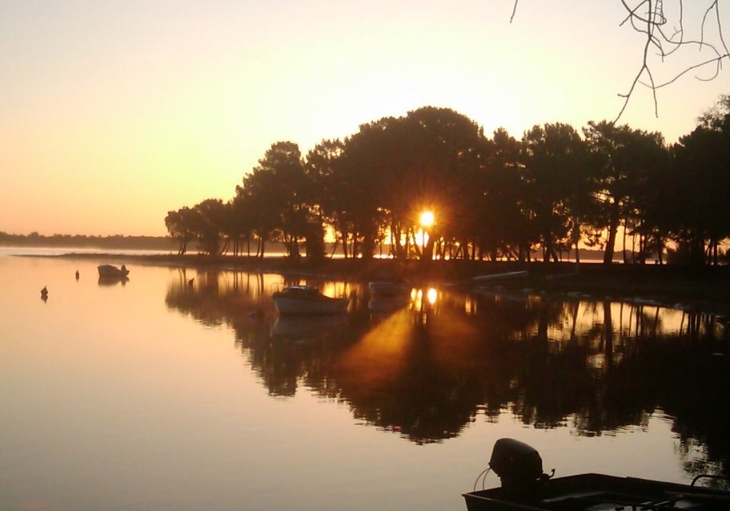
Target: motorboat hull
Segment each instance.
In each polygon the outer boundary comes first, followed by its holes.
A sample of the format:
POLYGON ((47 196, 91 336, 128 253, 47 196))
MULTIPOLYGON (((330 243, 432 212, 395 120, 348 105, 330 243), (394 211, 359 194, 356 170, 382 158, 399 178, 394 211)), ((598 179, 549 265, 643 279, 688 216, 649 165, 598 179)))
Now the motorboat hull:
POLYGON ((464 495, 468 511, 546 511, 616 509, 684 509, 711 510, 730 509, 730 493, 697 486, 629 477, 621 477, 592 473, 550 479, 532 490, 510 491, 502 487, 465 493, 464 495))
POLYGON ((502 486, 463 494, 468 511, 602 511, 626 509, 640 510, 681 509, 705 510, 712 511, 730 508, 730 492, 694 485, 699 480, 727 479, 713 475, 698 475, 690 485, 637 478, 590 473, 554 478, 554 469, 550 475, 543 473, 541 456, 533 447, 510 437, 496 440, 489 463, 489 470, 484 472, 485 476, 492 470, 500 479, 502 486))
POLYGON ((126 277, 129 273, 129 272, 124 265, 120 268, 112 265, 99 265, 98 268, 99 277, 106 278, 112 278, 110 277, 119 278, 126 277))

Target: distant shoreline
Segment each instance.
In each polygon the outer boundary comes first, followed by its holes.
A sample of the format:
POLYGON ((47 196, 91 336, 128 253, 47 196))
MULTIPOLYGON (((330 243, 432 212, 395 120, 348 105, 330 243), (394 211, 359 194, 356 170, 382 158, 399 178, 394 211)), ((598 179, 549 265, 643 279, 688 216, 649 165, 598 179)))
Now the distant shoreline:
MULTIPOLYGON (((71 252, 75 250, 108 252, 132 250, 133 251, 145 251, 164 252, 176 257, 180 245, 178 241, 168 236, 129 236, 121 235, 105 236, 61 235, 44 236, 35 233, 28 235, 17 235, 0 232, 0 248, 39 249, 67 250, 71 252)), ((603 250, 581 248, 579 252, 581 261, 588 263, 602 262, 604 255, 603 250)), ((266 246, 266 253, 283 255, 287 253, 285 245, 279 242, 268 242, 266 246)), ((624 252, 616 249, 613 259, 614 263, 624 263, 624 252)), ((326 242, 325 246, 327 257, 335 250, 335 244, 326 242)), ((564 255, 568 263, 576 254, 572 251, 560 254, 561 259, 564 255)), ((386 244, 382 249, 386 254, 389 249, 386 244)), ((337 250, 337 258, 341 257, 341 250, 337 250)), ((196 255, 197 251, 193 250, 188 255, 196 255)), ((228 254, 223 257, 233 257, 228 254)), ((537 256, 537 251, 532 253, 537 256)))
POLYGON ((537 292, 554 293, 583 293, 597 298, 608 297, 619 299, 626 297, 642 297, 667 303, 690 302, 705 309, 714 308, 730 311, 730 266, 692 268, 676 265, 645 265, 586 263, 563 262, 553 263, 536 262, 524 263, 512 261, 506 262, 450 260, 429 262, 413 261, 402 262, 389 259, 377 259, 371 260, 335 258, 316 262, 304 258, 293 260, 284 256, 248 257, 163 254, 155 255, 100 253, 71 253, 58 255, 40 256, 97 260, 126 265, 134 264, 194 268, 213 268, 224 270, 280 274, 284 276, 292 276, 365 282, 389 275, 397 275, 417 283, 468 286, 472 277, 516 271, 527 271, 527 277, 498 280, 492 284, 496 287, 511 289, 531 289, 537 292))

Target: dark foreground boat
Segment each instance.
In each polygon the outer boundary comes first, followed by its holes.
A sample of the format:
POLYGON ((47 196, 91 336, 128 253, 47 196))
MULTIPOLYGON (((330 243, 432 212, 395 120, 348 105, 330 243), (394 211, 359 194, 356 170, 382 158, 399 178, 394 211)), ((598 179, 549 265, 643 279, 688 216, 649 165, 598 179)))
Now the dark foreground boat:
POLYGON ((715 476, 698 476, 690 485, 627 477, 618 477, 593 473, 554 478, 542 472, 542 461, 538 452, 528 445, 513 439, 500 439, 495 444, 489 464, 490 468, 500 477, 502 487, 475 491, 464 494, 468 511, 606 511, 610 510, 639 511, 682 509, 713 511, 730 509, 730 491, 712 489, 695 484, 703 480, 727 479, 715 476))

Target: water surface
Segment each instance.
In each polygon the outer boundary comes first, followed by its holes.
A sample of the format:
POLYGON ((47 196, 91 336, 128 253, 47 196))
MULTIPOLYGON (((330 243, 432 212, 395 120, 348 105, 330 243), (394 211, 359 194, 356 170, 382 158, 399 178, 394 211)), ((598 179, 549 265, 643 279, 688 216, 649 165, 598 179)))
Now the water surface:
MULTIPOLYGON (((363 284, 309 279, 330 295, 349 294, 352 298, 350 313, 323 321, 278 319, 269 295, 289 281, 278 275, 199 271, 131 264, 127 281, 99 281, 95 261, 0 255, 0 509, 7 510, 425 510, 466 509, 460 494, 471 490, 497 438, 510 435, 539 449, 546 471, 555 467, 559 476, 589 471, 688 482, 696 472, 723 472, 728 456, 729 397, 726 332, 713 316, 641 304, 566 297, 509 296, 452 289, 433 290, 402 301, 373 300, 363 284), (50 293, 44 302, 39 293, 45 285, 50 293)), ((486 485, 499 484, 492 473, 486 485)))

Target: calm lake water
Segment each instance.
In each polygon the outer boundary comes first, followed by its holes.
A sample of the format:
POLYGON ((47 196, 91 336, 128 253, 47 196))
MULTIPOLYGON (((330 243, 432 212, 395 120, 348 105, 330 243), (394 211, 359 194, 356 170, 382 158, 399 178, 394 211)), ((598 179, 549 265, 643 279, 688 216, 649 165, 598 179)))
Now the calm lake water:
MULTIPOLYGON (((99 282, 95 260, 11 256, 7 248, 0 256, 0 500, 1 510, 176 510, 402 510, 465 510, 461 493, 472 490, 497 438, 510 436, 531 444, 542 454, 544 470, 564 475, 590 471, 686 482, 697 472, 726 473, 730 465, 730 393, 727 333, 714 316, 636 303, 482 293, 443 288, 400 302, 372 299, 362 284, 313 279, 285 280, 281 275, 199 271, 131 264, 128 281, 99 282), (351 294, 349 314, 324 320, 280 321, 274 311, 270 293, 290 282, 313 283, 330 295, 351 294), (45 302, 39 294, 44 285, 50 292, 45 302)), ((498 477, 490 473, 485 485, 498 486, 498 477)))

